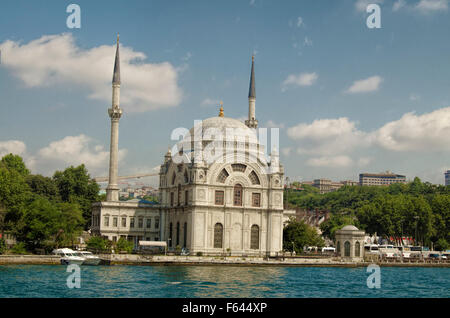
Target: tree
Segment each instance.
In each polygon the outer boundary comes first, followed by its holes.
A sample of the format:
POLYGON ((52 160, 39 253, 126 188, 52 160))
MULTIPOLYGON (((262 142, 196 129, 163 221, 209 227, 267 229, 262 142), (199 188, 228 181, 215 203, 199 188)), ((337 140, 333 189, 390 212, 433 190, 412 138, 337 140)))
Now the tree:
POLYGON ((58 188, 55 182, 52 178, 42 176, 38 174, 39 175, 30 175, 26 176, 26 181, 30 188, 33 193, 37 195, 42 196, 46 198, 50 201, 58 202, 62 200, 59 195, 58 188))
POLYGON ((335 239, 335 231, 342 228, 343 226, 348 225, 353 225, 358 226, 357 221, 353 216, 345 215, 333 214, 329 219, 321 224, 320 227, 323 236, 327 237, 333 240, 335 239))
POLYGON ((283 249, 288 251, 295 250, 296 253, 300 253, 303 251, 303 247, 308 246, 316 246, 320 247, 324 246, 324 241, 314 228, 310 226, 303 221, 298 221, 294 218, 291 217, 283 231, 283 249))
POLYGON ((56 206, 44 198, 38 197, 25 207, 24 206, 22 216, 19 222, 17 222, 17 227, 15 233, 18 241, 23 242, 28 250, 33 251, 39 248, 43 248, 48 251, 50 251, 57 246, 57 242, 55 240, 61 228, 60 223, 60 212, 56 206))
POLYGON ((84 165, 81 165, 77 167, 72 166, 62 171, 55 172, 53 179, 57 185, 59 194, 63 202, 76 203, 79 205, 82 211, 84 220, 86 221, 85 226, 87 229, 90 224, 92 211, 91 207, 93 203, 99 200, 98 194, 99 190, 99 185, 92 179, 90 177, 87 170, 84 165))
POLYGON ((11 170, 13 170, 17 172, 21 175, 23 176, 27 176, 30 172, 25 165, 22 158, 17 155, 9 154, 4 156, 1 160, 0 166, 1 165, 3 165, 6 169, 11 170))

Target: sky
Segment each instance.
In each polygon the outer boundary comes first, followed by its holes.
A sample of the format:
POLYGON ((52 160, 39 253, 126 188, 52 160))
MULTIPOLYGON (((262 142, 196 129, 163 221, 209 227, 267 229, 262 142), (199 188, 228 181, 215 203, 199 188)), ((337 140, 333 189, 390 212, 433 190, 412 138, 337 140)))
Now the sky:
MULTIPOLYGON (((192 128, 195 121, 219 115, 219 101, 223 101, 224 115, 244 121, 248 113, 248 93, 252 53, 255 57, 256 95, 256 116, 260 127, 280 128, 280 160, 290 181, 304 181, 320 178, 357 181, 360 173, 389 171, 438 184, 444 184, 444 171, 450 168, 450 32, 449 0, 348 0, 298 1, 245 0, 87 1, 39 1, 3 0, 0 15, 0 157, 11 152, 22 156, 32 172, 50 176, 57 170, 84 163, 92 176, 106 176, 108 170, 110 121, 107 111, 111 104, 111 88, 116 36, 120 32, 121 84, 121 106, 124 112, 119 127, 119 175, 156 173, 168 148, 175 144, 170 132, 179 127, 192 128), (381 28, 368 28, 366 21, 373 12, 365 12, 369 3, 379 4, 381 28), (66 22, 72 12, 65 11, 72 2, 80 7, 80 28, 69 28, 66 22)), ((150 177, 138 181, 158 185, 158 178, 150 177)))

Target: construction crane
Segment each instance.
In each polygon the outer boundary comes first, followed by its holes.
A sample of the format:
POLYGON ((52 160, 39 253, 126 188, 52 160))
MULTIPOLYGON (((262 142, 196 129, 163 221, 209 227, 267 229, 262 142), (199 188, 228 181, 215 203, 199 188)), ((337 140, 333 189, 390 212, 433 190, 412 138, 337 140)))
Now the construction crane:
MULTIPOLYGON (((159 172, 157 173, 139 174, 135 175, 123 176, 118 176, 117 179, 120 180, 133 179, 137 179, 145 177, 159 176, 159 172)), ((102 182, 107 182, 109 179, 109 177, 95 177, 94 180, 95 181, 99 183, 102 182)))

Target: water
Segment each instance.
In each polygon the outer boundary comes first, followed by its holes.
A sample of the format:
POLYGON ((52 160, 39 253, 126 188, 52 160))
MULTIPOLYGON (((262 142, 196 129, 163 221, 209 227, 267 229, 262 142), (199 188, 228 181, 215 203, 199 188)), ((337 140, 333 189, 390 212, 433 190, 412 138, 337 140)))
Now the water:
POLYGON ((66 266, 56 265, 9 265, 0 267, 0 297, 180 297, 249 297, 253 298, 268 297, 282 298, 297 297, 450 297, 450 268, 416 268, 381 267, 381 289, 369 289, 366 283, 368 275, 366 268, 306 267, 249 267, 227 266, 81 266, 81 289, 69 289, 66 284, 67 277, 72 273, 66 273, 66 266))

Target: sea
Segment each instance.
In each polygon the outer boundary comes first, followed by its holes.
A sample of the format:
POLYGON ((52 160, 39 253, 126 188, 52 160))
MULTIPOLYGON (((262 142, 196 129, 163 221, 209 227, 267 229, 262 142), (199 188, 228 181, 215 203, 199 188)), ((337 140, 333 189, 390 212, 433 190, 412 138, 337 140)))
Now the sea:
POLYGON ((448 298, 450 294, 450 268, 404 267, 381 267, 375 278, 376 271, 363 267, 354 268, 334 267, 291 267, 259 266, 179 266, 175 265, 165 266, 126 266, 122 265, 108 266, 81 266, 77 269, 61 265, 1 265, 0 270, 0 297, 53 298, 116 298, 121 297, 144 298, 232 298, 333 298, 348 297, 355 298, 390 297, 448 298))

